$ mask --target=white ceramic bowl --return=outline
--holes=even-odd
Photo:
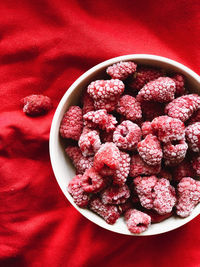
[[[50,134],[50,157],[53,170],[58,183],[65,196],[76,209],[89,220],[108,230],[127,235],[132,235],[128,230],[125,224],[123,217],[118,219],[118,221],[113,225],[108,224],[100,217],[87,209],[78,208],[67,190],[67,186],[69,182],[75,175],[75,171],[73,166],[65,154],[63,142],[59,135],[59,128],[61,120],[65,112],[71,105],[78,104],[82,90],[86,88],[91,81],[104,78],[106,67],[120,61],[127,61],[131,60],[137,63],[160,67],[166,69],[182,73],[187,77],[188,87],[192,92],[200,92],[200,77],[190,69],[183,65],[167,58],[153,55],[141,54],[135,54],[131,55],[127,55],[114,58],[103,62],[93,67],[78,78],[67,90],[60,102],[57,108],[52,122]],[[141,236],[153,235],[163,233],[177,228],[187,223],[197,216],[200,212],[200,204],[195,207],[195,208],[190,216],[186,218],[171,217],[160,223],[152,224],[149,229],[140,235]]]

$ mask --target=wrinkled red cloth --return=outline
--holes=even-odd
[[[200,6],[199,1],[181,0],[172,1],[168,0],[130,1],[111,0],[103,1],[81,0],[15,0],[5,0],[0,2],[0,97],[1,101],[0,112],[0,266],[31,266],[35,267],[46,266],[53,267],[68,266],[72,267],[115,266],[182,266],[193,267],[200,266],[200,220],[199,216],[185,226],[171,232],[156,236],[148,237],[135,237],[119,235],[100,228],[79,214],[63,195],[54,177],[49,158],[48,143],[50,126],[55,109],[61,98],[69,86],[83,73],[91,67],[103,61],[116,56],[138,53],[147,53],[165,56],[178,61],[188,66],[199,74],[200,58]],[[33,94],[46,94],[52,98],[54,106],[53,110],[45,116],[33,118],[24,115],[19,105],[20,98]]]

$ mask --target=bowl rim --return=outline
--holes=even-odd
[[[193,219],[200,214],[200,208],[198,212],[194,212],[189,216],[185,218],[180,218],[180,223],[174,227],[169,229],[165,229],[164,231],[159,231],[159,230],[155,233],[151,233],[151,234],[144,232],[141,234],[124,233],[124,232],[117,231],[114,229],[112,229],[112,225],[107,224],[107,226],[102,226],[99,222],[95,221],[84,214],[83,210],[75,204],[68,192],[64,192],[61,186],[59,181],[60,181],[58,173],[57,165],[56,163],[57,159],[54,152],[54,141],[57,136],[56,132],[57,122],[61,111],[68,98],[76,87],[86,78],[94,72],[113,64],[121,61],[140,60],[149,60],[162,63],[166,63],[175,67],[182,70],[191,76],[200,84],[200,76],[195,72],[183,64],[169,58],[161,56],[150,54],[129,54],[126,55],[115,57],[104,61],[94,66],[85,72],[74,81],[73,83],[66,91],[59,103],[54,114],[53,119],[51,124],[49,140],[49,151],[51,164],[53,171],[55,177],[60,189],[68,200],[76,209],[78,211],[86,218],[104,229],[120,234],[132,236],[151,236],[160,234],[168,232],[176,229],[184,225]]]

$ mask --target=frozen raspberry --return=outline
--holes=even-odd
[[[118,95],[117,97],[113,96],[115,97],[111,97],[110,99],[99,99],[96,101],[94,101],[94,104],[95,110],[104,109],[108,111],[106,112],[110,112],[114,111],[117,105],[119,99]]]
[[[24,98],[20,101],[23,106],[23,112],[27,114],[28,115],[32,116],[36,116],[41,115],[48,112],[52,107],[52,102],[50,98],[46,96],[42,95],[31,95]]]
[[[159,141],[156,136],[155,136],[151,134],[149,135],[147,135],[144,140],[140,141],[137,146],[137,149],[141,157],[148,165],[152,165],[153,166],[161,164],[162,157],[163,157],[162,149]]]
[[[81,174],[85,172],[85,171],[93,166],[93,162],[94,158],[92,157],[87,157],[87,158],[83,156],[82,156],[76,164],[74,164],[75,167],[78,174],[81,173]],[[64,150],[67,151],[67,150],[68,149]]]
[[[142,113],[140,103],[133,97],[129,95],[123,95],[119,100],[116,110],[117,112],[126,117],[127,120],[136,121],[142,118]]]
[[[108,133],[105,131],[100,131],[100,136],[102,143],[111,142],[113,142],[113,132],[108,132]]]
[[[175,91],[176,96],[180,96],[184,94],[185,94],[185,79],[184,75],[183,75],[179,73],[176,74],[171,77],[174,82],[175,82],[176,88],[176,93]]]
[[[165,143],[172,141],[180,140],[184,139],[185,135],[185,127],[183,122],[178,119],[173,118],[166,116],[161,116],[154,119],[151,124],[151,125],[153,129],[155,135],[156,134],[159,140]]]
[[[166,103],[171,101],[174,99],[175,89],[175,83],[171,78],[165,77],[161,77],[157,79],[146,84],[139,92],[136,98],[139,101],[154,101],[162,103]]]
[[[100,149],[98,151],[95,155],[94,160],[94,165],[93,165],[96,170],[99,171],[103,168],[105,168],[105,166],[114,171],[118,169],[119,168],[120,156],[120,152],[119,150],[114,143],[110,143],[108,142],[106,143],[101,145]]]
[[[165,161],[165,165],[171,166],[178,165],[185,157],[188,147],[187,142],[186,144],[185,140],[181,140],[177,142],[174,144],[170,142],[163,145],[163,156]]]
[[[200,176],[200,156],[196,157],[194,160],[193,158],[192,165],[192,166],[195,171],[197,176]]]
[[[78,206],[83,207],[87,206],[89,201],[89,197],[87,193],[83,190],[81,183],[81,181],[82,175],[77,175],[69,182],[68,187],[68,191],[71,195],[72,196],[74,201]]]
[[[64,115],[60,125],[60,133],[62,137],[66,138],[70,138],[75,140],[79,140],[80,136],[82,132],[83,124],[83,120],[82,111],[80,107],[78,106],[71,106],[68,110]]]
[[[158,178],[164,178],[170,181],[172,181],[173,177],[170,171],[167,169],[162,168],[161,170],[157,175]]]
[[[125,220],[129,231],[134,234],[139,234],[147,230],[151,223],[151,217],[148,215],[142,212],[135,209],[129,209],[125,214]]]
[[[161,215],[156,212],[153,210],[145,210],[145,213],[151,217],[151,223],[159,223],[167,219],[173,215],[173,212],[172,212],[165,214]]]
[[[153,209],[162,215],[165,214],[170,213],[176,202],[176,196],[174,187],[171,186],[169,181],[163,178],[162,178],[158,180],[154,188],[153,199],[154,197],[153,205]]]
[[[151,121],[156,117],[166,114],[164,112],[165,105],[162,103],[155,102],[151,101],[142,101],[141,104],[142,112],[145,119]]]
[[[95,193],[101,190],[106,184],[102,176],[95,171],[94,168],[89,168],[91,169],[87,169],[83,175],[81,181],[82,179],[82,187],[85,192],[91,193]]]
[[[158,180],[159,179],[155,176],[153,176],[143,177],[139,176],[133,180],[133,184],[135,185],[135,188],[134,188],[138,195],[141,204],[144,208],[151,209],[154,207],[154,199],[153,195],[154,191],[154,188]]]
[[[78,143],[83,155],[86,156],[90,156],[95,154],[99,149],[101,145],[100,136],[99,138],[99,133],[95,130],[89,130],[84,128],[82,133],[81,135]]]
[[[105,204],[120,204],[125,203],[130,196],[130,191],[127,185],[125,184],[122,186],[115,186],[113,185],[104,190],[102,194],[101,193],[102,202]]]
[[[90,201],[89,206],[89,208],[100,216],[109,224],[114,224],[116,221],[120,216],[120,214],[118,210],[117,206],[113,205],[109,205],[103,204],[100,198],[96,197],[95,197]]]
[[[134,91],[138,91],[147,83],[151,81],[155,80],[160,77],[163,76],[163,72],[161,70],[153,68],[147,67],[142,67],[138,69],[135,76],[137,77],[133,77],[133,78],[129,84],[129,85]]]
[[[130,200],[129,198],[125,203],[122,203],[118,205],[118,209],[121,215],[122,214],[123,214],[128,210],[134,207],[133,206],[133,205],[131,201]]]
[[[137,143],[141,140],[141,131],[138,125],[130,121],[126,120],[127,121],[124,121],[119,125],[116,127],[116,129],[113,134],[113,142],[121,149],[128,150],[132,150],[136,148],[137,147]]]
[[[195,152],[199,152],[200,150],[200,122],[195,122],[197,123],[192,124],[187,127],[185,132],[186,136],[186,139],[188,143],[190,149]]]
[[[184,95],[173,100],[173,101],[166,105],[165,110],[165,112],[168,116],[182,120],[184,122],[190,118],[195,111],[200,108],[200,96],[199,96],[196,94],[187,94],[189,95]]]
[[[148,135],[150,134],[154,134],[153,130],[151,126],[151,122],[147,121],[146,120],[143,124],[142,122],[141,129],[143,138],[144,138]]]
[[[83,107],[82,109],[83,115],[91,111],[94,111],[95,110],[94,106],[94,102],[92,98],[86,91],[83,96]]]
[[[120,151],[119,167],[116,171],[116,172],[113,177],[113,182],[114,184],[123,185],[126,181],[129,174],[130,168],[130,161],[131,159],[128,153],[127,153]]]
[[[135,178],[133,182],[134,182],[136,192],[137,192],[142,206],[147,209],[153,209],[159,213],[159,214],[163,214],[170,213],[176,201],[175,190],[170,184],[168,180],[163,178],[159,179],[155,176],[150,176],[148,177],[139,177]]]
[[[198,109],[190,118],[188,122],[188,124],[192,124],[196,122],[200,122],[200,109]]]
[[[112,79],[110,80],[97,80],[90,83],[88,87],[87,91],[92,98],[96,101],[102,99],[110,99],[113,97],[120,96],[124,91],[124,84],[121,80],[117,79]]]
[[[178,185],[177,189],[178,193],[178,202],[176,206],[176,214],[182,217],[186,217],[190,215],[195,206],[199,203],[200,199],[200,182],[198,181],[196,181],[190,177],[184,177],[180,182]]]
[[[93,157],[88,157],[88,158],[83,156],[79,147],[73,146],[68,146],[65,150],[66,153],[72,161],[77,171],[77,173],[82,174],[88,169],[92,167],[93,163]]]
[[[134,154],[131,158],[130,173],[129,172],[130,177],[136,177],[140,175],[150,175],[159,173],[161,169],[161,165],[153,166],[151,166],[145,163],[142,159],[137,153],[135,156]]]
[[[83,156],[82,156],[79,161],[78,161],[76,165],[74,165],[78,174],[81,173],[79,174],[83,174],[85,171],[86,170],[91,167],[93,166],[93,162],[94,158],[92,157],[87,157],[87,158]]]
[[[173,180],[177,182],[178,182],[184,177],[192,177],[194,176],[194,172],[191,164],[188,160],[183,160],[182,162],[175,167],[174,166],[172,173],[173,171]]]
[[[114,64],[113,65],[108,67],[106,71],[109,76],[111,76],[112,79],[118,79],[122,80],[126,79],[129,75],[135,72],[136,70],[137,65],[133,62],[129,61],[127,62],[121,62]]]
[[[97,126],[103,130],[106,130],[106,132],[109,132],[114,130],[117,123],[116,118],[110,114],[109,115],[105,109],[103,109],[101,110],[93,111],[89,112],[83,116],[84,120],[84,122],[85,126],[93,128],[96,128]]]

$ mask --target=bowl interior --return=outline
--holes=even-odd
[[[131,55],[123,56],[111,59],[97,65],[79,77],[67,91],[61,100],[58,106],[53,119],[50,135],[50,156],[53,170],[58,183],[65,196],[78,211],[87,218],[98,225],[104,228],[121,234],[132,235],[128,230],[122,217],[113,225],[108,224],[100,217],[89,210],[80,208],[74,204],[73,199],[67,191],[67,186],[69,182],[75,175],[75,171],[71,162],[65,154],[64,150],[66,143],[59,135],[59,126],[62,118],[67,109],[72,105],[77,105],[80,101],[82,91],[86,88],[91,81],[99,79],[109,79],[105,72],[106,67],[122,60],[124,61],[131,60],[139,64],[143,64],[151,66],[155,66],[172,71],[179,72],[185,75],[187,79],[187,86],[191,92],[200,93],[200,77],[190,69],[179,63],[169,59],[162,57],[151,55],[141,55]],[[200,204],[195,207],[195,208],[190,216],[186,218],[171,217],[160,223],[154,224],[146,231],[139,236],[153,235],[163,233],[179,227],[196,217],[200,212]]]

